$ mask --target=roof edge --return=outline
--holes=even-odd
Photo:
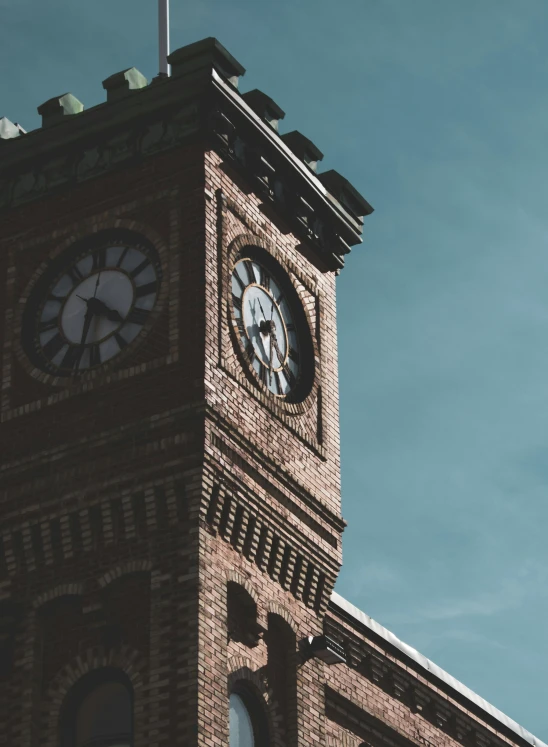
[[[546,744],[525,729],[512,719],[471,690],[462,683],[421,654],[417,650],[401,641],[400,639],[369,616],[337,593],[333,592],[331,596],[331,605],[337,607],[376,635],[404,654],[408,658],[415,662],[419,669],[425,669],[430,676],[439,680],[501,724],[507,729],[515,733],[520,739],[534,747],[548,747]]]

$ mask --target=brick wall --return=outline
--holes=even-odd
[[[340,483],[335,278],[319,269],[312,255],[213,152],[196,143],[12,211],[1,224],[0,277],[3,284],[1,468],[0,477],[0,747],[57,746],[59,714],[66,694],[86,671],[109,665],[126,671],[134,692],[134,747],[165,745],[228,745],[228,689],[244,681],[263,702],[272,745],[436,744],[456,742],[487,747],[493,739],[507,740],[480,719],[423,677],[419,707],[404,693],[420,676],[327,607],[341,561]],[[165,293],[158,318],[135,355],[106,373],[72,385],[34,374],[18,343],[22,303],[34,274],[63,247],[87,232],[118,224],[149,235],[161,252]],[[261,394],[245,374],[229,334],[227,286],[233,253],[251,240],[270,252],[288,272],[306,309],[315,345],[316,375],[309,399],[298,405],[279,404]],[[324,628],[349,650],[348,664],[329,667],[316,659],[302,660],[300,646],[305,636],[322,634]]]

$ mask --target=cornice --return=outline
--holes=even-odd
[[[466,747],[505,747],[506,742],[474,719],[472,715],[522,747],[548,747],[543,742],[414,649],[401,641],[393,634],[338,594],[333,592],[325,620],[326,629],[339,641],[343,638],[349,666],[381,688],[390,695],[406,704],[412,712],[419,714]],[[345,623],[369,640],[362,641],[349,634],[340,621]],[[465,712],[460,711],[438,693],[443,693],[464,708]],[[432,685],[433,689],[418,680],[414,672]],[[389,655],[383,657],[383,650]]]
[[[316,164],[305,157],[302,143],[308,143],[308,152],[321,156],[320,151],[302,135],[284,140],[272,123],[262,118],[254,111],[266,95],[242,97],[237,91],[237,78],[244,70],[216,40],[208,39],[178,50],[171,55],[177,72],[172,78],[160,77],[147,86],[145,78],[134,68],[110,76],[103,84],[108,92],[108,101],[86,110],[71,93],[48,101],[39,107],[43,120],[43,127],[28,133],[14,126],[2,128],[5,136],[0,137],[0,214],[75,186],[113,171],[139,164],[142,160],[203,138],[199,147],[210,146],[241,170],[253,189],[286,220],[295,234],[316,253],[325,270],[340,270],[350,247],[361,242],[363,218],[374,210],[346,180],[335,172],[316,175]],[[287,145],[293,142],[301,158]],[[272,111],[280,109],[269,99]]]

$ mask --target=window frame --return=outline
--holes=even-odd
[[[238,695],[241,699],[248,712],[253,729],[254,747],[269,747],[271,740],[268,712],[266,705],[262,696],[250,682],[243,680],[238,680],[230,688],[228,701],[230,710],[230,695]],[[230,740],[230,728],[229,730],[229,742]]]
[[[104,685],[111,684],[120,684],[124,686],[129,694],[130,706],[130,720],[129,747],[134,747],[134,696],[133,687],[127,674],[123,671],[114,667],[104,667],[89,672],[82,676],[72,687],[65,696],[59,718],[59,747],[76,747],[76,723],[79,708],[87,697],[95,690]],[[104,747],[99,741],[96,747]]]

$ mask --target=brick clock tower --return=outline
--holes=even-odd
[[[88,110],[70,93],[40,105],[42,128],[29,133],[6,119],[0,120],[1,453],[0,508],[0,747],[149,747],[156,745],[248,747],[468,742],[490,747],[495,729],[479,706],[480,727],[470,726],[474,705],[467,694],[466,712],[453,687],[396,644],[397,639],[332,592],[342,562],[335,280],[372,207],[338,172],[315,173],[321,151],[298,131],[277,134],[284,112],[262,91],[237,92],[244,68],[212,37],[171,53],[172,76],[147,81],[134,67],[105,79],[107,101]],[[507,727],[506,743],[522,743]]]

